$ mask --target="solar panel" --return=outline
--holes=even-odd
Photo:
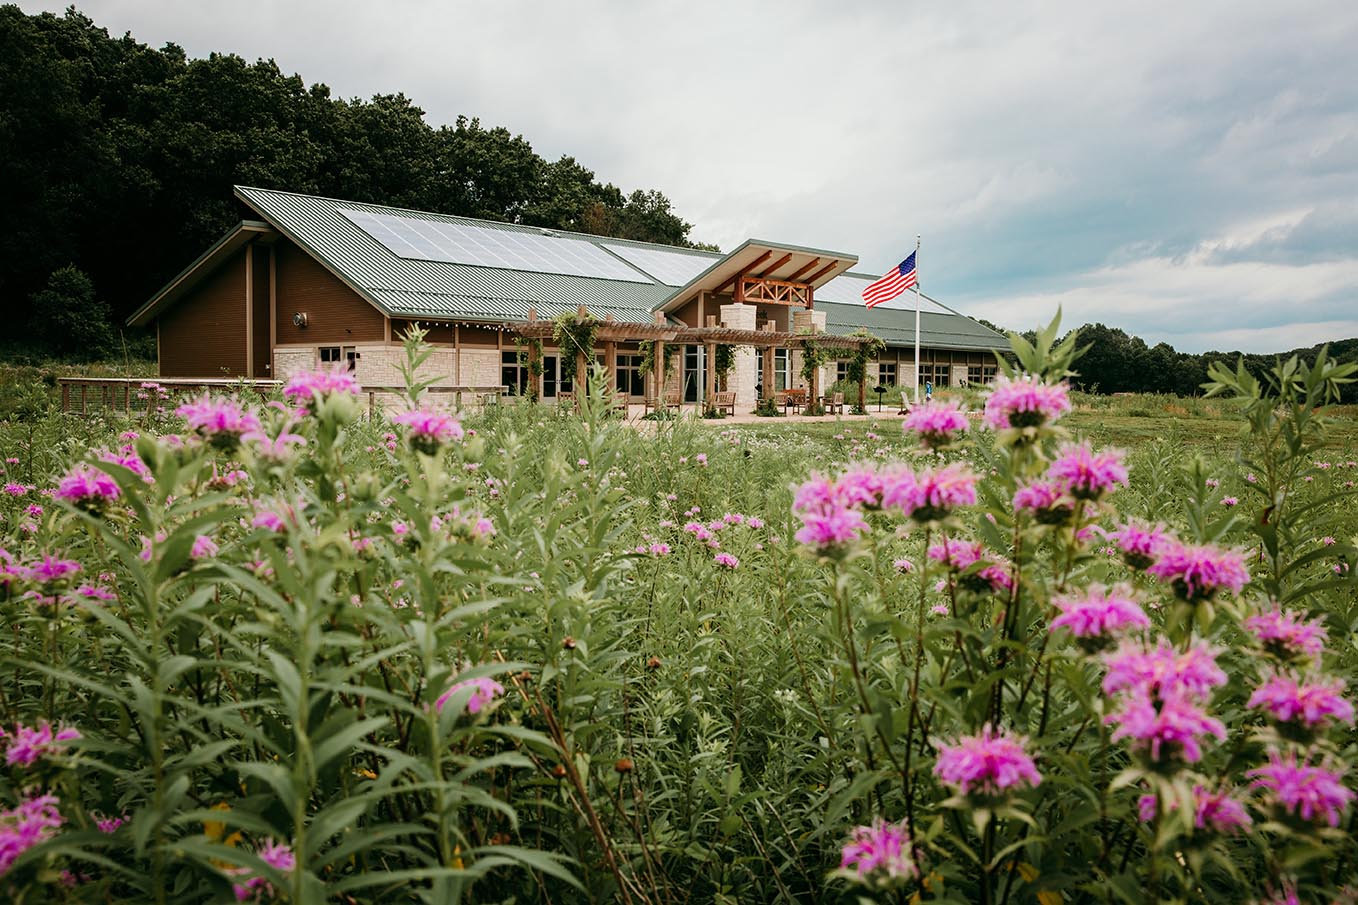
[[[605,243],[604,247],[638,267],[661,283],[672,286],[683,286],[711,266],[720,256],[709,257],[627,245]]]
[[[340,213],[396,255],[403,258],[526,271],[649,283],[647,278],[590,242],[578,239],[483,227],[434,220],[341,209]]]
[[[837,303],[863,305],[862,290],[875,281],[875,278],[840,275],[814,291],[815,300]],[[906,308],[913,310],[915,302],[914,291],[907,291],[893,300],[877,307]],[[950,315],[954,313],[921,295],[920,304],[921,311]]]

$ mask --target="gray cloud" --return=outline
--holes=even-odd
[[[694,236],[729,247],[752,235],[857,252],[868,271],[889,268],[923,235],[922,282],[931,294],[964,310],[1019,327],[1049,318],[1059,302],[1069,322],[1099,320],[1192,350],[1216,346],[1264,350],[1358,333],[1358,207],[1358,6],[1343,0],[1274,4],[1157,2],[1117,8],[1068,0],[1050,3],[913,5],[879,2],[638,3],[634,2],[320,2],[175,3],[170,0],[92,0],[81,8],[101,24],[153,44],[175,41],[197,56],[217,49],[268,58],[347,97],[405,91],[437,125],[464,113],[523,132],[544,157],[570,154],[622,187],[660,187],[695,226]],[[62,5],[22,2],[29,11]]]

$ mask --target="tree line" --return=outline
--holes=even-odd
[[[14,348],[42,346],[54,354],[109,353],[110,330],[245,214],[230,187],[243,184],[681,246],[700,247],[663,192],[638,189],[627,194],[570,156],[545,161],[524,137],[464,116],[451,125],[429,126],[421,109],[403,94],[373,96],[370,100],[335,98],[327,86],[284,73],[273,60],[248,61],[227,52],[192,60],[174,43],[154,49],[128,35],[116,39],[77,10],[27,15],[15,5],[0,6],[0,297]]]
[[[1225,361],[1233,366],[1239,360],[1243,360],[1248,371],[1261,378],[1277,359],[1295,355],[1307,361],[1313,361],[1322,348],[1328,346],[1330,356],[1336,360],[1358,362],[1358,338],[1343,339],[1285,352],[1269,354],[1213,351],[1198,353],[1179,352],[1164,341],[1149,347],[1144,340],[1121,329],[1095,323],[1080,327],[1080,343],[1089,347],[1079,361],[1078,372],[1070,381],[1077,389],[1093,393],[1155,393],[1188,396],[1202,395],[1202,383],[1208,382],[1207,369],[1212,361]],[[1358,403],[1358,385],[1350,384],[1341,389],[1343,403]],[[981,323],[1005,333],[1003,328],[982,319]],[[1035,335],[1032,330],[1022,334],[1031,341]]]

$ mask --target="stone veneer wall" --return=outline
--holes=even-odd
[[[759,357],[753,347],[738,346],[735,351],[733,367],[728,376],[728,386],[734,389],[737,411],[752,411],[758,402],[756,390],[760,378],[759,369]],[[754,331],[756,327],[756,306],[744,304],[721,305],[721,317],[723,325],[728,328]]]

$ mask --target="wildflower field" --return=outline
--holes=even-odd
[[[619,424],[596,386],[577,414],[525,403],[458,419],[432,407],[413,377],[407,401],[367,420],[345,372],[295,375],[279,398],[163,399],[153,383],[131,418],[41,415],[0,425],[0,728],[0,897],[9,902],[985,902],[1358,902],[1353,689],[1358,673],[1354,424],[1328,424],[1324,407],[1355,369],[1327,361],[1282,363],[1262,382],[1224,366],[1211,372],[1212,433],[1193,432],[1194,411],[1169,419],[1075,410],[1063,380],[1077,362],[1052,325],[988,392],[935,402],[898,421],[790,425]],[[1122,450],[1106,444],[1138,417],[1152,429]],[[411,342],[409,374],[426,352]]]

